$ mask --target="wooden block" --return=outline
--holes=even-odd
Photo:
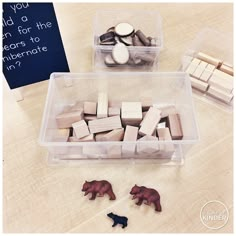
[[[190,77],[192,87],[193,87],[201,91],[205,92],[207,89],[209,85],[207,84],[209,83],[206,83],[200,80],[196,79],[192,77]]]
[[[121,108],[121,106],[122,102],[118,101],[109,100],[108,105],[109,103],[109,107],[117,107]]]
[[[234,75],[234,71],[233,68],[227,65],[224,64],[224,63],[220,66],[219,70],[220,70],[232,76]]]
[[[233,78],[232,76],[225,73],[219,70],[214,70],[214,71],[209,81],[208,82],[209,84],[214,86],[214,87],[224,91],[230,93],[232,92],[234,83]]]
[[[141,143],[137,143],[137,153],[140,153],[151,154],[159,151],[159,144],[158,142],[154,142],[148,143],[147,141],[157,141],[160,140],[156,137],[147,135],[148,136],[144,136],[137,141]],[[141,142],[139,141],[145,141],[147,142]]]
[[[202,52],[200,52],[197,54],[197,58],[206,62],[210,64],[212,64],[216,66],[217,67],[222,64],[222,61],[219,59],[213,57]]]
[[[124,128],[119,128],[121,129],[115,129],[111,131],[104,135],[101,139],[101,141],[119,141],[123,140],[124,136]]]
[[[109,107],[108,110],[108,114],[109,118],[111,116],[120,116],[120,107]]]
[[[142,119],[142,109],[141,102],[122,102],[121,114],[122,122],[123,124],[128,125],[136,125],[140,124],[140,123]]]
[[[96,115],[97,109],[97,103],[95,102],[86,102],[88,101],[84,102],[84,114],[95,115]]]
[[[205,82],[209,82],[208,81],[210,78],[212,74],[215,69],[215,66],[214,65],[208,64],[205,69],[201,75],[199,79]]]
[[[69,137],[70,131],[70,129],[57,129],[54,135],[53,136],[53,142],[67,142]]]
[[[148,111],[151,106],[153,105],[153,101],[151,97],[141,97],[141,101],[142,109],[143,112]]]
[[[164,118],[171,114],[176,114],[177,112],[176,107],[174,105],[164,104],[155,104],[152,106],[160,110],[161,112],[161,118]]]
[[[208,64],[206,62],[202,61],[201,61],[192,75],[194,75],[192,76],[198,79],[199,79],[202,74],[203,73],[205,69]]]
[[[76,111],[72,111],[64,113],[62,113],[56,116],[56,120],[58,128],[69,128],[73,125],[72,124],[83,119],[84,113],[83,115],[83,110],[79,109],[81,110]]]
[[[147,113],[144,120],[143,121],[139,131],[139,134],[144,136],[147,135],[152,135],[155,130],[157,125],[159,122],[161,118],[161,111],[158,109],[154,107],[150,107],[150,108]]]
[[[99,93],[98,96],[97,112],[97,118],[104,118],[108,116],[108,95],[105,93]]]
[[[101,142],[99,141],[104,141],[103,138],[108,132],[109,134],[109,131],[105,131],[107,132],[98,133],[95,135],[95,139],[98,143],[98,141]]]
[[[75,134],[77,138],[82,138],[89,135],[90,133],[87,125],[85,121],[83,120],[76,122],[72,124],[72,126],[74,130]]]
[[[91,134],[89,135],[79,139],[75,136],[73,136],[69,137],[69,142],[94,142],[95,141],[94,136],[94,134]]]
[[[123,128],[122,127],[120,116],[112,116],[114,117],[110,117],[99,119],[93,120],[88,122],[89,129],[91,133],[98,133],[108,131],[115,129]]]
[[[134,143],[125,143],[126,141],[130,142],[128,141],[135,141],[137,140],[138,132],[138,127],[131,126],[127,125],[125,130],[124,139],[123,138],[124,143],[122,145],[122,153],[125,154],[134,154],[135,152],[136,144]]]
[[[172,139],[169,129],[170,128],[158,128],[157,131],[158,136],[160,141],[171,141]],[[168,155],[171,154],[175,151],[174,144],[170,143],[159,143],[160,151],[161,151]]]
[[[225,102],[230,103],[233,98],[233,94],[232,93],[228,93],[223,91],[219,89],[214,87],[215,86],[210,86],[207,92],[207,94],[208,94]]]
[[[182,127],[179,114],[172,114],[168,116],[167,120],[168,122],[167,121],[167,126],[168,126],[173,140],[179,140],[183,138],[183,134]]]
[[[97,116],[89,115],[85,115],[84,118],[85,122],[86,121],[96,120],[97,118]]]
[[[161,122],[157,124],[157,128],[166,128],[166,122]]]
[[[189,73],[191,75],[194,73],[197,67],[200,62],[201,61],[196,58],[194,58],[188,67],[186,71],[186,73]]]

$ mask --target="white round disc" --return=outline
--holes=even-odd
[[[115,26],[115,33],[120,36],[127,36],[131,34],[132,34],[132,33],[134,30],[133,26],[128,23],[124,23],[126,22],[122,23],[119,23],[119,24]]]
[[[123,64],[127,63],[127,62],[129,59],[129,52],[126,46],[122,43],[117,43],[114,47],[112,51],[112,57],[115,62],[119,64]]]

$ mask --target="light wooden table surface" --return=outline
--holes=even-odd
[[[4,232],[120,232],[153,232],[233,232],[233,176],[232,172],[233,164],[233,114],[194,97],[197,118],[201,139],[186,155],[185,165],[181,167],[162,167],[148,164],[140,165],[115,165],[72,167],[49,167],[46,162],[47,151],[38,145],[37,140],[47,91],[48,81],[24,87],[24,101],[16,103],[4,81],[3,88],[3,136],[4,140],[3,161],[3,222]],[[91,71],[91,45],[93,18],[96,10],[106,8],[121,9],[145,9],[158,10],[163,18],[164,40],[164,49],[161,54],[160,71],[172,71],[177,70],[180,64],[180,59],[187,45],[203,27],[209,26],[224,32],[232,32],[233,22],[233,4],[81,4],[73,4],[55,4],[56,11],[66,52],[70,66],[72,72],[85,71]],[[207,228],[201,223],[199,216],[201,207],[209,200],[220,200],[229,208],[229,221],[221,230],[214,231]],[[160,191],[163,212],[159,214],[155,213],[153,208],[143,205],[139,207],[135,205],[128,193],[130,189],[135,183],[155,188]],[[117,196],[117,201],[111,202],[106,197],[90,202],[81,191],[81,187],[84,181],[94,179],[108,179],[112,184]],[[129,217],[129,226],[124,230],[119,227],[111,228],[112,223],[105,215],[111,211]],[[223,41],[219,47],[224,47]]]

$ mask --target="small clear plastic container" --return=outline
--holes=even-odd
[[[94,71],[106,71],[110,72],[131,71],[152,71],[157,70],[158,66],[159,56],[160,52],[163,47],[162,22],[160,15],[157,11],[123,10],[102,10],[97,12],[94,21],[94,30],[93,53],[93,65]],[[128,46],[129,54],[133,56],[148,55],[154,58],[153,62],[138,65],[130,64],[118,65],[110,67],[106,65],[104,61],[106,56],[107,55],[112,53],[114,46],[102,45],[99,44],[99,36],[105,33],[110,28],[122,22],[126,22],[132,25],[136,30],[140,29],[147,37],[149,36],[157,39],[157,46]]]
[[[197,53],[201,52],[215,58],[219,59],[225,63],[233,65],[233,36],[232,34],[220,32],[211,28],[206,28],[199,32],[194,39],[188,46],[183,56],[181,66],[181,71],[186,71],[192,59],[196,57]],[[216,97],[208,93],[208,89],[204,92],[197,89],[193,87],[194,95],[208,103],[217,104],[221,108],[229,110],[232,110],[233,106],[233,99],[229,102],[222,100],[218,97]]]
[[[76,74],[68,73],[55,73],[51,74],[46,102],[39,139],[40,144],[48,149],[49,154],[48,159],[50,164],[79,164],[91,162],[94,163],[128,163],[149,162],[153,163],[174,165],[183,164],[184,158],[183,152],[199,139],[192,99],[192,93],[191,86],[188,74],[182,72],[162,73],[143,72],[125,73],[112,73],[80,73]],[[153,104],[162,105],[174,105],[179,113],[183,131],[183,140],[159,141],[144,141],[126,142],[122,141],[110,142],[58,142],[57,138],[58,130],[55,117],[67,106],[73,104],[77,101],[97,101],[98,92],[107,92],[109,101],[123,102],[121,101],[140,101],[141,97],[148,96],[152,98]],[[147,154],[139,152],[140,144],[142,148],[160,148],[155,152]],[[125,145],[125,150],[133,147],[135,151],[131,154],[123,150]],[[172,146],[172,151],[166,151],[169,146]]]

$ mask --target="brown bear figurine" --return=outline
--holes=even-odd
[[[138,202],[136,204],[140,206],[145,199],[147,205],[151,205],[152,202],[155,206],[155,210],[159,212],[163,211],[162,210],[160,203],[160,196],[158,192],[154,189],[143,187],[145,186],[140,186],[140,187],[135,184],[135,186],[131,189],[130,194],[134,196],[133,197],[132,199],[134,199],[138,198]]]
[[[108,194],[110,198],[110,200],[115,200],[116,198],[116,197],[112,189],[112,186],[108,181],[104,180],[98,181],[94,180],[90,182],[86,181],[85,182],[83,185],[82,191],[85,192],[84,195],[85,196],[90,193],[93,195],[90,198],[90,200],[94,200],[95,199],[97,194],[100,194],[97,196],[102,197],[105,195],[103,194]]]

